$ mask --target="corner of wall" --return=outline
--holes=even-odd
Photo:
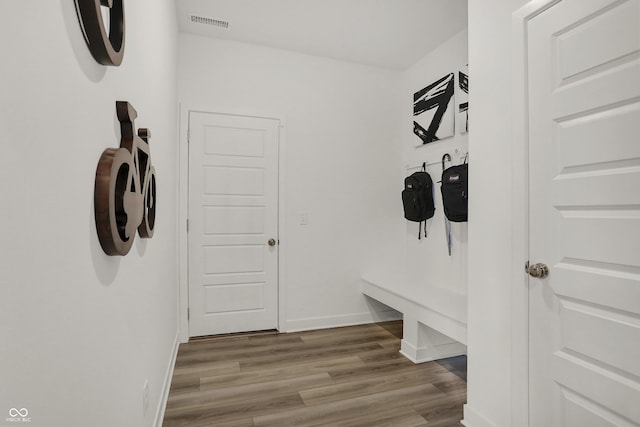
[[[407,274],[415,286],[432,286],[463,295],[467,295],[467,255],[468,227],[467,223],[451,223],[451,255],[448,255],[446,226],[438,182],[442,172],[442,159],[445,152],[451,156],[452,161],[445,164],[445,168],[463,162],[468,151],[468,133],[463,133],[463,126],[454,124],[461,119],[452,111],[454,123],[452,136],[423,145],[419,138],[413,132],[413,96],[415,92],[449,74],[453,73],[457,85],[457,73],[468,64],[468,30],[461,31],[427,55],[403,73],[402,91],[404,96],[402,141],[403,147],[403,164],[399,165],[405,177],[418,170],[424,161],[427,166],[427,171],[431,176],[434,183],[434,200],[436,208],[434,217],[427,222],[428,237],[417,240],[419,224],[405,221],[404,234],[404,249]],[[456,89],[453,99],[454,107],[461,92]],[[416,288],[414,294],[419,296],[420,290]],[[417,301],[423,304],[428,305],[427,301]]]
[[[159,402],[158,402],[153,424],[156,427],[162,427],[165,413],[171,385],[180,342],[178,333],[176,333],[172,350],[170,354],[164,381],[161,389]]]
[[[475,411],[469,404],[464,404],[464,417],[461,423],[466,427],[500,427],[491,422],[487,419]]]
[[[2,140],[14,141],[0,158],[1,181],[12,183],[2,187],[3,199],[20,209],[10,209],[0,228],[3,241],[12,243],[2,245],[3,273],[0,302],[0,327],[9,346],[0,346],[0,358],[3,362],[0,411],[22,402],[36,425],[151,426],[162,402],[175,344],[176,321],[175,192],[176,87],[177,27],[173,0],[140,0],[125,3],[127,22],[125,54],[120,67],[98,65],[87,48],[73,2],[2,2],[2,16],[14,17],[5,21],[2,34],[11,34],[0,82],[0,129]],[[115,100],[129,101],[137,110],[136,127],[151,128],[151,158],[157,172],[158,206],[155,233],[151,240],[137,239],[126,257],[106,256],[98,242],[94,213],[94,182],[98,160],[105,149],[120,146],[120,130],[115,111]],[[148,407],[144,414],[144,384],[148,385]]]

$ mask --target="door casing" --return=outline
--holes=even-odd
[[[511,290],[511,425],[529,426],[529,382],[528,378],[529,358],[529,295],[528,290],[529,276],[525,272],[525,265],[529,258],[529,174],[528,99],[527,52],[527,26],[530,20],[562,0],[533,0],[512,14],[512,62],[511,71],[512,115],[510,119],[512,125],[512,180],[511,201],[512,225]]]
[[[189,307],[188,288],[188,240],[187,225],[188,215],[189,167],[188,136],[189,116],[190,112],[199,112],[272,119],[279,120],[279,149],[278,160],[279,166],[278,189],[278,227],[279,231],[278,284],[278,330],[286,333],[286,289],[287,229],[284,221],[286,202],[285,184],[286,170],[286,115],[279,113],[188,104],[181,103],[179,107],[180,115],[179,124],[178,181],[178,221],[177,225],[178,235],[178,273],[179,293],[178,297],[179,339],[182,344],[189,341],[188,311]]]

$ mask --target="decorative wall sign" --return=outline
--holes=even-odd
[[[454,136],[454,109],[453,105],[454,85],[454,74],[452,73],[447,75],[419,91],[414,94],[414,134],[420,138],[423,144],[425,144],[445,138]]]
[[[463,69],[458,72],[458,83],[456,89],[457,116],[456,125],[459,133],[468,133],[468,92],[469,88],[468,63]]]
[[[105,253],[109,255],[127,255],[135,238],[136,229],[141,238],[151,238],[154,232],[156,208],[156,184],[155,169],[151,164],[149,144],[150,133],[148,129],[140,128],[136,136],[134,122],[138,113],[128,102],[116,101],[116,111],[121,129],[121,137],[120,148],[107,148],[102,154],[98,163],[95,180],[94,201],[96,227],[100,243]]]
[[[90,51],[95,60],[100,64],[117,66],[121,64],[124,52],[125,36],[125,30],[123,0],[75,0],[76,10],[85,40]],[[109,10],[109,32],[108,35],[103,20],[102,5]]]

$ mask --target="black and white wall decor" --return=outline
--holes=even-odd
[[[454,74],[450,73],[424,88],[419,91],[414,93],[414,109],[413,113],[414,119],[414,134],[420,138],[421,144],[425,144],[454,136]]]
[[[462,134],[468,132],[468,90],[469,86],[468,67],[467,63],[458,73],[457,83],[456,86],[456,113],[457,111],[456,125],[458,132]]]

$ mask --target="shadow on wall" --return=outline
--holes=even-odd
[[[364,294],[365,302],[369,311],[373,317],[373,321],[377,323],[398,320],[402,319],[402,314],[396,310],[388,306],[383,303],[372,298]]]
[[[90,225],[89,236],[89,245],[91,254],[92,262],[96,276],[103,285],[109,285],[113,283],[118,273],[122,257],[120,256],[110,256],[105,253],[100,244],[98,237],[95,220],[95,210],[93,196],[90,200],[89,221]],[[146,252],[148,243],[146,239],[142,239],[136,232],[134,245],[139,256],[144,256]]]
[[[60,0],[61,8],[67,31],[68,38],[76,59],[79,66],[90,81],[95,82],[101,81],[105,75],[107,67],[99,64],[95,61],[86,45],[79,22],[75,7],[75,2],[67,0]]]
[[[93,198],[90,199],[89,220],[90,225],[89,236],[89,246],[94,270],[98,279],[103,285],[107,286],[113,283],[118,273],[122,257],[116,256],[107,256],[99,243],[95,221],[94,205]]]

